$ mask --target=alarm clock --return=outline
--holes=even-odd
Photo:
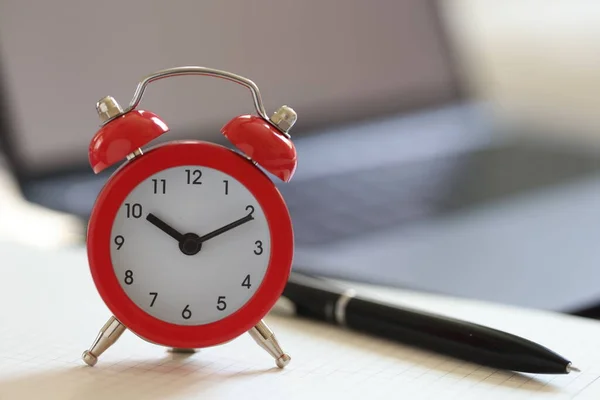
[[[89,162],[95,174],[121,162],[100,191],[90,214],[87,235],[87,255],[92,278],[98,293],[112,314],[89,349],[81,357],[90,367],[127,329],[144,340],[182,353],[228,342],[247,332],[274,358],[277,366],[283,368],[290,360],[263,319],[282,293],[291,269],[294,245],[291,218],[283,198],[268,174],[287,183],[293,177],[297,163],[296,151],[288,133],[298,117],[292,108],[283,105],[269,118],[266,114],[258,87],[249,79],[224,71],[202,67],[179,67],[159,71],[145,77],[138,83],[133,99],[125,110],[110,96],[102,98],[95,106],[102,123],[89,146]],[[250,88],[257,115],[240,115],[226,123],[221,131],[234,148],[199,140],[172,141],[144,148],[170,129],[156,113],[137,108],[148,84],[160,79],[182,75],[198,75],[222,78]]]

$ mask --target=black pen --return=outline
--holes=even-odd
[[[492,368],[520,372],[552,374],[565,374],[573,371],[580,372],[570,362],[547,348],[526,339],[488,327],[447,317],[401,307],[355,296],[352,291],[335,287],[324,279],[307,276],[293,272],[282,295],[294,304],[296,315],[335,324],[365,333]]]

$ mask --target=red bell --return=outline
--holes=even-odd
[[[289,182],[292,178],[297,166],[297,158],[295,146],[285,133],[295,123],[295,112],[284,105],[271,119],[271,124],[261,117],[253,115],[243,115],[230,120],[221,130],[222,134],[229,139],[233,145],[267,171],[285,182]],[[274,123],[284,129],[279,130],[272,123]]]
[[[114,118],[107,123],[95,134],[90,144],[88,152],[89,161],[94,173],[98,173],[110,166],[122,160],[127,156],[158,137],[169,130],[166,124],[154,113],[142,110],[133,110],[113,118],[122,111],[114,99],[108,97],[101,100],[97,105],[98,113],[103,120]]]

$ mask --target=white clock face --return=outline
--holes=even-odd
[[[163,170],[142,182],[126,197],[117,214],[111,231],[111,258],[115,274],[122,287],[131,300],[147,313],[161,320],[178,325],[199,325],[214,322],[234,313],[250,300],[264,278],[270,258],[270,232],[264,213],[254,196],[239,181],[220,171],[203,166],[182,166]]]

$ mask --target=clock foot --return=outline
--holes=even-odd
[[[193,348],[171,348],[168,350],[172,353],[185,354],[191,354],[196,352],[197,350]]]
[[[97,363],[98,357],[117,341],[117,340],[126,329],[126,327],[122,324],[113,316],[112,316],[101,329],[98,335],[89,350],[84,351],[82,358],[85,363],[90,366],[93,366]]]
[[[278,367],[283,368],[290,362],[291,358],[288,354],[283,351],[273,332],[262,319],[258,324],[249,331],[250,336],[265,350],[274,358]]]

